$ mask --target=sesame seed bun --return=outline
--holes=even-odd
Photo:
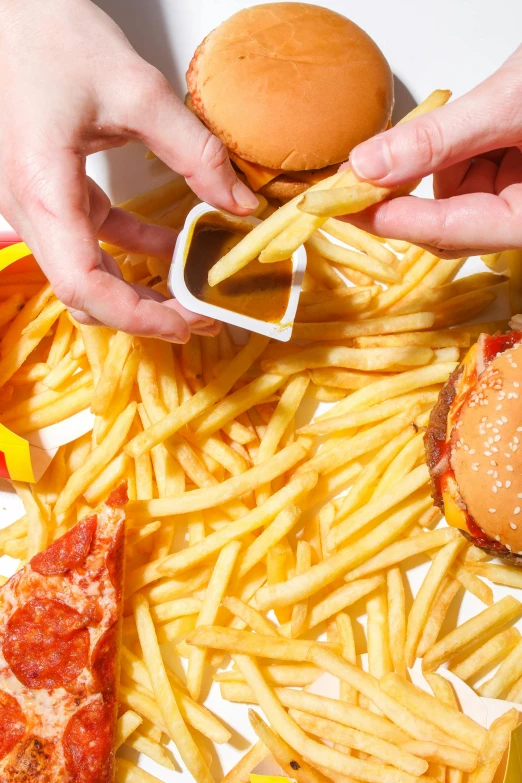
[[[522,400],[522,351],[519,342],[496,356],[480,376],[466,403],[461,409],[458,422],[453,432],[450,461],[459,490],[468,512],[485,534],[493,541],[499,542],[514,554],[522,553],[522,444]]]
[[[283,2],[253,6],[234,15],[209,34],[196,51],[187,73],[187,82],[193,109],[210,130],[224,142],[228,149],[247,161],[269,168],[290,171],[318,169],[345,161],[353,147],[387,127],[393,107],[393,80],[390,68],[380,49],[364,31],[342,15],[316,5]],[[288,183],[285,192],[296,188],[295,183]]]

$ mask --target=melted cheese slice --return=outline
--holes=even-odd
[[[245,175],[249,184],[254,191],[257,191],[281,174],[282,170],[267,168],[242,159],[234,153],[229,153],[229,156],[235,164]]]

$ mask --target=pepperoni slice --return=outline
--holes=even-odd
[[[0,690],[0,760],[13,750],[16,744],[21,740],[25,733],[26,724],[25,717],[17,700],[12,695]]]
[[[106,505],[113,507],[118,507],[127,504],[128,500],[127,481],[123,481],[119,486],[112,491],[106,501]]]
[[[5,770],[4,775],[1,779],[13,783],[56,783],[50,768],[50,762],[55,749],[54,743],[31,735],[18,750],[14,759]]]
[[[103,694],[115,697],[116,683],[117,648],[118,642],[118,623],[114,623],[102,636],[96,645],[91,658],[91,666],[92,672],[99,685],[100,689]]]
[[[90,639],[84,618],[75,610],[64,603],[55,599],[38,598],[31,600],[15,611],[8,621],[3,648],[3,654],[13,673],[28,688],[43,688],[50,689],[67,685],[74,680],[88,663],[89,657]]]
[[[106,564],[111,582],[115,589],[117,594],[117,600],[119,601],[121,597],[123,582],[124,554],[124,544],[125,536],[123,523],[118,529],[112,541],[106,556]]]
[[[68,532],[56,541],[47,549],[32,558],[31,565],[34,570],[43,575],[58,575],[79,567],[83,565],[90,550],[97,526],[97,516],[93,515],[84,519]]]
[[[63,737],[63,744],[66,768],[73,783],[111,783],[113,779],[114,755],[114,740],[115,704],[113,700],[105,701],[101,698],[93,701],[76,712],[69,721]]]

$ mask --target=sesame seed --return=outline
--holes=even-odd
[[[521,509],[520,505],[514,508],[514,514],[517,515],[520,513]]]
[[[505,483],[505,487],[508,488],[511,486],[511,481],[509,480],[508,479]]]
[[[495,434],[494,441],[495,443],[499,442],[501,439],[501,437],[498,433],[496,436]]]
[[[490,469],[487,471],[487,475],[493,475],[493,471],[494,470]],[[478,468],[477,469],[478,471]]]
[[[492,432],[493,430],[493,432],[498,434],[499,433],[499,429],[496,427],[494,428],[493,428]]]
[[[514,469],[512,465],[507,465],[506,468],[507,470],[512,472]]]
[[[493,485],[492,488],[493,493],[497,493],[498,490],[496,485]]]
[[[494,508],[490,508],[488,509],[489,513],[496,513],[496,509]]]
[[[484,451],[484,455],[488,457],[492,455],[492,452],[490,451]]]
[[[510,528],[514,530],[518,529],[517,528],[517,525],[515,523],[511,522],[510,524]]]
[[[502,488],[503,485],[501,481],[497,480],[496,483],[497,487]]]

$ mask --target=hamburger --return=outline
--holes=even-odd
[[[187,105],[227,147],[233,164],[252,188],[267,197],[285,201],[303,192],[312,184],[334,173],[356,145],[389,127],[393,104],[393,77],[385,57],[371,38],[349,19],[328,9],[304,3],[281,2],[254,6],[238,12],[211,32],[197,48],[187,72]]]
[[[520,323],[514,331],[494,336],[483,334],[445,385],[431,414],[425,437],[426,456],[432,482],[434,503],[444,511],[448,524],[459,528],[467,538],[490,555],[503,558],[522,567],[522,331],[518,331]]]

